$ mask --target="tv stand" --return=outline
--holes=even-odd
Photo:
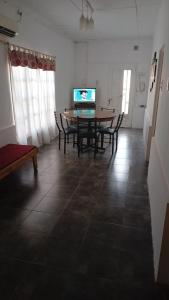
[[[94,103],[75,103],[74,105],[75,109],[96,109],[96,104]]]

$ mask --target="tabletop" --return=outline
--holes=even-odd
[[[78,109],[76,110],[72,110],[64,112],[63,114],[65,118],[71,120],[75,120],[77,117],[82,118],[85,120],[90,120],[95,119],[100,122],[109,121],[113,120],[116,116],[112,111],[100,110],[88,109]]]

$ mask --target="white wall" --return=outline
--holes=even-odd
[[[164,62],[162,78],[163,82],[163,87],[160,96],[157,119],[156,131],[151,146],[149,169],[148,179],[150,199],[151,208],[152,228],[153,238],[154,256],[154,260],[156,280],[158,278],[158,274],[160,259],[162,237],[163,233],[163,229],[166,212],[166,206],[169,201],[169,91],[167,91],[167,81],[169,77],[169,37],[168,33],[169,29],[169,0],[163,0],[156,30],[156,33],[154,41],[153,54],[156,50],[158,54],[163,45],[165,45],[164,56]],[[149,94],[145,121],[145,130],[151,125],[154,100],[154,92]],[[169,284],[169,278],[165,278],[165,283],[168,282]]]
[[[115,39],[111,41],[101,40],[103,41],[91,41],[84,43],[76,43],[75,48],[75,81],[74,85],[77,86],[92,85],[96,86],[99,92],[97,95],[97,103],[100,105],[106,105],[108,99],[112,97],[110,90],[110,75],[113,69],[120,68],[130,68],[134,69],[136,75],[134,101],[133,106],[132,127],[137,128],[143,128],[144,114],[144,109],[139,107],[142,105],[146,105],[147,100],[148,82],[152,50],[152,38],[147,38],[139,40],[140,47],[139,51],[134,51],[133,46],[139,43],[137,39]],[[143,93],[138,92],[138,74],[144,75],[140,78],[145,82],[146,88]]]
[[[70,106],[71,94],[74,78],[74,43],[70,40],[65,37],[55,33],[45,25],[43,25],[42,20],[26,8],[23,8],[23,18],[21,24],[19,24],[19,35],[15,38],[10,40],[11,43],[39,51],[48,54],[56,56],[56,108],[60,111],[66,107]],[[0,90],[3,90],[3,95],[1,92],[0,99],[0,146],[4,144],[8,141],[14,142],[15,140],[13,127],[11,127],[12,113],[11,106],[11,102],[9,92],[9,84],[7,83],[6,72],[4,75],[0,64]],[[18,7],[13,4],[1,3],[0,1],[0,13],[4,15],[12,18],[16,20],[18,18],[16,15],[16,8]],[[4,138],[7,134],[9,138]],[[4,55],[3,51],[0,55]]]
[[[15,143],[16,141],[16,137],[15,139],[16,134],[15,130],[15,126],[13,126],[13,118],[11,100],[9,86],[8,66],[7,59],[7,47],[2,44],[0,44],[0,94],[0,147],[8,143]]]

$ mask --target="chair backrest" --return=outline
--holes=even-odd
[[[60,113],[60,119],[61,127],[64,133],[65,133],[65,129],[63,124],[63,120],[62,113]]]
[[[116,108],[112,108],[102,107],[100,108],[102,112],[103,111],[105,110],[108,111],[112,111],[113,116],[114,115],[116,110],[114,109]],[[110,123],[110,126],[108,127],[112,128],[113,126],[114,118],[113,118]]]
[[[97,119],[88,120],[84,120],[84,118],[78,117],[77,118],[77,133],[79,136],[82,131],[84,135],[84,129],[86,134],[86,135],[90,133],[96,134],[97,132]]]
[[[110,107],[101,107],[101,109],[100,107],[101,111],[105,110],[110,111],[112,111],[113,117],[114,115],[116,110],[114,109],[116,108],[110,108],[112,107],[108,108]],[[113,118],[110,123],[110,126],[108,127],[112,128],[113,126],[114,118]]]
[[[60,129],[59,123],[58,125],[57,114],[55,110],[54,113],[55,121],[58,131],[61,132],[63,131]]]
[[[114,114],[116,110],[115,109],[115,108],[102,107],[100,108],[103,112],[103,110],[112,111]]]
[[[81,132],[79,131],[83,129],[85,128],[88,128],[89,126],[89,121],[84,119],[85,118],[82,118],[78,116],[77,117],[77,124],[76,122],[77,126],[77,131]]]
[[[66,122],[68,129],[70,126],[68,120],[66,118]],[[66,112],[70,109],[65,108],[64,112],[65,111]]]
[[[124,115],[124,111],[122,114],[119,114],[116,126],[115,128],[115,132],[116,132],[120,129],[123,119]]]

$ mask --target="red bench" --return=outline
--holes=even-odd
[[[38,148],[34,146],[28,145],[8,144],[0,149],[0,179],[4,178],[6,176],[15,170],[20,166],[26,161],[30,159],[32,159],[33,162],[34,172],[37,172],[37,158]]]

